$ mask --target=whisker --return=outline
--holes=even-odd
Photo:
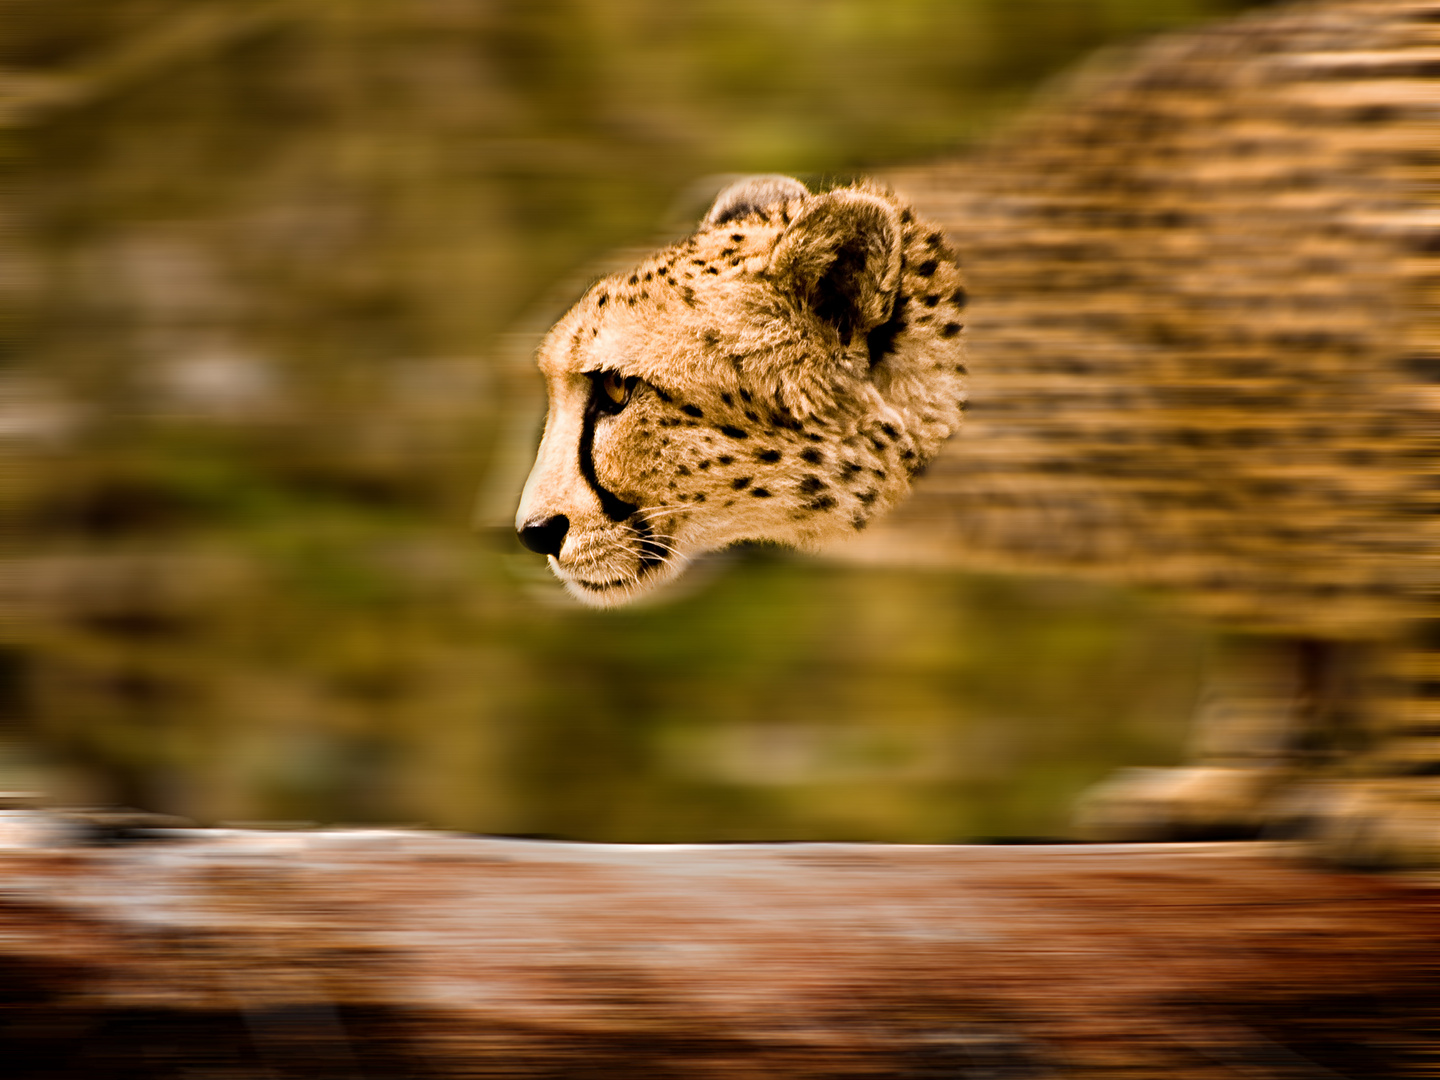
[[[674,555],[682,555],[682,553],[670,540],[653,537],[648,537],[641,540],[641,546]]]
[[[678,512],[683,509],[671,506],[658,506],[660,507],[643,508],[632,514],[630,518],[648,522],[666,515]]]
[[[647,537],[641,539],[640,543],[642,547],[663,552],[668,555],[673,555],[688,561],[688,557],[678,548],[673,544],[673,538]]]

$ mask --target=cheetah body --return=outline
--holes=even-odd
[[[516,521],[526,545],[544,551],[576,597],[596,605],[623,602],[674,576],[697,553],[749,538],[814,547],[846,537],[855,552],[908,550],[962,566],[1094,573],[1164,590],[1231,627],[1329,647],[1381,642],[1392,659],[1364,702],[1368,742],[1335,767],[1334,820],[1374,822],[1378,803],[1404,804],[1377,860],[1440,862],[1440,469],[1440,338],[1435,317],[1440,163],[1433,127],[1440,107],[1440,5],[1431,0],[1337,0],[1282,8],[1149,45],[1122,67],[1088,71],[1004,138],[976,155],[891,176],[903,198],[872,184],[814,195],[787,178],[756,178],[725,190],[696,234],[628,273],[603,280],[551,331],[539,353],[552,404],[546,434]],[[1237,770],[1233,739],[1198,781],[1199,802],[1255,803],[1298,772],[1294,755],[1269,751],[1266,768]],[[1293,732],[1259,742],[1304,744]]]

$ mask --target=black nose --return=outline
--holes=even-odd
[[[544,555],[552,555],[558,557],[570,524],[567,517],[563,515],[556,515],[540,521],[528,523],[517,531],[521,545],[532,551]]]

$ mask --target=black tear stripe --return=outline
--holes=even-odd
[[[621,499],[601,485],[597,476],[593,459],[593,446],[596,421],[602,413],[602,391],[595,385],[586,404],[578,449],[579,467],[583,477],[596,495],[607,518],[617,523],[625,521],[638,511],[639,505]]]
[[[607,518],[618,523],[627,521],[638,537],[640,550],[638,559],[637,578],[663,564],[666,556],[666,547],[655,536],[649,523],[642,521],[629,521],[640,509],[639,505],[622,500],[600,484],[593,461],[593,445],[596,422],[599,416],[605,414],[608,401],[597,384],[593,388],[585,409],[578,449],[579,465],[582,475],[597,497]]]

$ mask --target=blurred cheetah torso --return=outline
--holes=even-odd
[[[896,175],[895,185],[945,228],[963,254],[975,300],[968,317],[973,404],[964,429],[873,544],[906,547],[974,565],[1093,571],[1167,589],[1203,610],[1255,629],[1323,637],[1384,636],[1433,604],[1440,539],[1435,466],[1440,370],[1436,325],[1440,88],[1440,4],[1356,2],[1284,8],[1154,44],[1120,74],[1088,72],[1063,99],[981,156]]]

